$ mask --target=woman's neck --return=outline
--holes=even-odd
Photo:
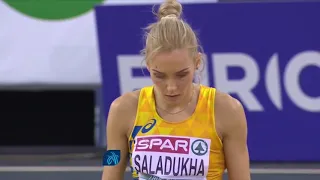
[[[155,104],[156,108],[164,111],[170,114],[176,114],[185,110],[191,103],[196,96],[196,90],[195,85],[192,84],[192,86],[189,91],[185,94],[182,101],[178,103],[166,103],[164,99],[160,94],[161,93],[154,92]]]

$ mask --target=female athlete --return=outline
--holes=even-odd
[[[250,180],[249,163],[249,157],[247,147],[247,129],[245,113],[242,106],[236,99],[213,88],[193,83],[194,76],[202,63],[202,55],[199,51],[199,45],[196,35],[188,23],[181,19],[182,5],[175,0],[168,0],[160,6],[158,13],[158,21],[146,27],[146,43],[143,52],[153,85],[133,92],[127,93],[115,99],[110,108],[107,123],[107,134],[108,150],[121,150],[120,162],[114,166],[104,166],[102,180],[120,180],[124,178],[124,173],[129,159],[133,179],[150,179],[221,180],[226,169],[230,180]]]

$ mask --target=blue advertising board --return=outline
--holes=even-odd
[[[239,3],[189,4],[184,6],[184,14],[186,19],[199,34],[199,38],[206,54],[207,60],[203,84],[209,85],[230,94],[240,100],[243,104],[246,112],[248,125],[248,144],[251,161],[320,161],[320,25],[319,21],[320,13],[320,2],[293,2],[291,3]],[[106,115],[112,100],[124,93],[151,84],[150,78],[141,74],[141,62],[144,58],[138,54],[143,47],[142,29],[155,20],[151,12],[153,6],[98,6],[96,10],[96,19],[102,71],[104,104]]]

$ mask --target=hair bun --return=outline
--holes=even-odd
[[[180,18],[182,11],[182,5],[176,0],[166,0],[165,2],[161,4],[159,8],[158,13],[157,15],[159,20],[164,17],[175,17]]]

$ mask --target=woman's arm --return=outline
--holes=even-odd
[[[118,164],[113,166],[104,166],[102,176],[102,180],[123,180],[124,175],[128,160],[128,140],[127,136],[129,128],[131,123],[134,119],[136,110],[137,99],[133,97],[132,93],[130,93],[118,98],[111,104],[108,117],[107,124],[107,150],[120,150],[120,160]]]
[[[250,180],[250,164],[248,151],[247,144],[247,126],[246,119],[243,107],[239,101],[226,94],[222,94],[219,101],[217,114],[220,121],[222,125],[222,137],[223,144],[228,175],[229,180]]]

